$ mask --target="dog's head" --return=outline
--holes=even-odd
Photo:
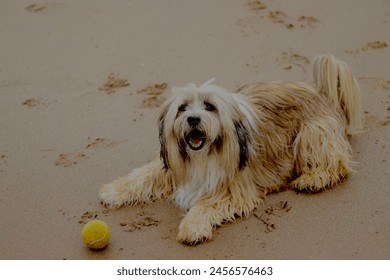
[[[233,169],[243,169],[250,157],[253,142],[254,114],[246,102],[242,100],[240,96],[230,93],[219,87],[207,83],[199,87],[191,84],[183,88],[172,88],[173,95],[162,107],[159,119],[159,130],[161,149],[161,155],[165,168],[172,168],[192,159],[199,158],[204,160],[211,155],[218,155],[222,167]]]

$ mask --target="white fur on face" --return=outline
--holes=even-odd
[[[186,209],[191,207],[205,194],[213,194],[218,186],[225,184],[235,176],[233,175],[246,165],[250,155],[254,150],[252,146],[248,145],[252,140],[256,117],[252,109],[239,97],[220,88],[212,85],[198,88],[194,88],[190,86],[176,90],[176,96],[169,101],[163,108],[160,118],[160,130],[161,156],[166,168],[176,173],[178,186],[172,198],[177,204]]]
[[[197,151],[210,149],[210,147],[221,133],[221,129],[219,117],[219,114],[215,106],[204,99],[204,97],[197,95],[192,100],[184,99],[180,103],[173,127],[173,132],[177,138],[181,138],[186,145],[187,152],[189,153]]]

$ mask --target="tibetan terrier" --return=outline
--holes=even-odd
[[[212,238],[214,228],[239,216],[247,215],[261,203],[266,194],[288,188],[314,193],[334,186],[346,178],[351,171],[352,151],[348,137],[363,131],[363,118],[362,99],[359,87],[348,65],[330,56],[317,56],[313,67],[315,87],[296,82],[255,83],[240,88],[236,94],[208,82],[198,87],[192,83],[182,88],[172,88],[173,96],[163,106],[158,120],[160,145],[160,158],[132,171],[129,175],[117,179],[103,187],[100,192],[100,200],[105,206],[113,208],[166,198],[170,198],[187,212],[180,224],[177,237],[178,241],[188,244],[197,244]]]

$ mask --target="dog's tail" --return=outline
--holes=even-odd
[[[352,135],[363,132],[364,126],[364,115],[362,101],[362,95],[357,81],[348,65],[330,55],[320,55],[315,58],[313,71],[315,83],[318,92],[326,98],[331,105],[337,110],[344,113],[347,123],[347,134]]]

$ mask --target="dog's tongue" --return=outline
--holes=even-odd
[[[191,145],[192,146],[196,148],[197,147],[201,145],[203,140],[203,137],[195,136],[197,137],[191,137],[190,141]]]

